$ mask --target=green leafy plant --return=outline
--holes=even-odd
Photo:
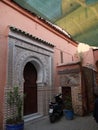
[[[70,96],[66,96],[66,99],[64,103],[65,109],[72,110],[73,110],[71,97]]]
[[[15,86],[16,87],[12,87],[14,88],[8,92],[7,95],[7,102],[9,106],[10,110],[11,108],[13,112],[12,111],[12,116],[8,119],[7,119],[6,123],[10,124],[8,123],[13,124],[18,124],[18,123],[23,121],[22,116],[22,111],[23,101],[24,95],[21,95],[20,90],[19,92],[19,87]]]

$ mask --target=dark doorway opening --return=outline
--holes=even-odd
[[[32,63],[28,62],[25,66],[23,74],[24,78],[24,92],[25,96],[24,101],[24,115],[27,115],[32,114],[37,112],[37,86],[36,82],[37,78],[37,73],[36,69]]]
[[[62,96],[63,100],[67,100],[66,99],[68,96],[71,97],[71,87],[62,87]]]

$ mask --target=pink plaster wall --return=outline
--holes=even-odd
[[[32,16],[32,15],[25,11],[25,14],[23,10],[24,9],[22,9],[15,5],[12,8],[11,5],[10,0],[1,0],[0,3],[0,112],[1,110],[0,115],[0,123],[2,123],[2,119],[1,118],[3,118],[2,116],[3,110],[3,103],[1,103],[4,99],[4,88],[6,85],[7,67],[7,52],[8,42],[7,44],[8,28],[10,26],[15,26],[15,27],[27,32],[41,39],[51,43],[55,45],[54,52],[55,52],[54,55],[54,78],[56,81],[56,65],[60,64],[60,51],[63,51],[63,58],[64,56],[63,62],[66,63],[71,62],[73,61],[73,57],[76,52],[77,47],[76,43],[75,43],[71,40],[65,36],[61,34],[51,27],[39,20],[36,16]],[[2,100],[1,98],[2,96]],[[56,87],[56,84],[55,85]]]
[[[94,70],[96,70],[95,61],[95,59],[96,55],[94,58],[94,52],[92,47],[86,44],[82,43],[81,42],[78,46],[78,54],[80,58],[80,60],[82,64],[82,66],[84,66]]]
[[[93,51],[95,64],[97,73],[98,71],[98,49],[94,49]]]
[[[83,53],[83,57],[82,66],[85,66],[90,68],[96,70],[95,63],[94,54],[93,53],[93,49],[91,47],[88,51],[84,52]]]
[[[98,49],[94,50],[93,50],[95,62],[95,65],[98,60]]]
[[[77,48],[75,44],[73,45],[72,45],[74,42],[70,40],[70,41],[65,40],[68,39],[62,35],[61,34],[56,32],[55,30],[50,27],[46,25],[42,22],[35,16],[31,16],[31,14],[26,15],[27,12],[25,12],[25,16],[23,13],[21,13],[13,8],[9,6],[4,3],[0,2],[0,18],[3,18],[0,21],[0,28],[1,26],[3,30],[7,31],[9,25],[10,26],[15,26],[15,27],[27,32],[33,35],[34,36],[38,37],[42,39],[55,45],[55,49],[53,50],[55,50],[54,57],[55,61],[54,62],[54,72],[56,67],[56,65],[60,63],[61,59],[60,61],[60,52],[62,49],[63,53],[63,62],[68,63],[68,62],[72,62],[73,60],[73,56],[75,53]],[[23,12],[22,8],[21,10],[20,8],[21,12]],[[7,0],[2,0],[5,1],[9,1]]]

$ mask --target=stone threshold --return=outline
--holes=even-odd
[[[38,119],[43,117],[44,116],[38,113],[33,113],[35,114],[29,114],[31,115],[24,116],[24,122],[25,124],[29,124],[34,122],[38,120],[40,120]]]

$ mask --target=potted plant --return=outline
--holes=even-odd
[[[24,122],[22,117],[22,113],[23,101],[24,95],[21,95],[20,90],[19,92],[19,87],[15,86],[16,87],[12,87],[14,88],[8,92],[7,95],[7,102],[9,106],[9,109],[12,110],[12,115],[11,113],[10,119],[9,117],[6,121],[6,130],[23,130],[24,128]]]
[[[64,114],[66,118],[66,119],[71,120],[73,119],[74,115],[72,104],[71,96],[68,96],[67,95],[66,100],[64,103]]]

